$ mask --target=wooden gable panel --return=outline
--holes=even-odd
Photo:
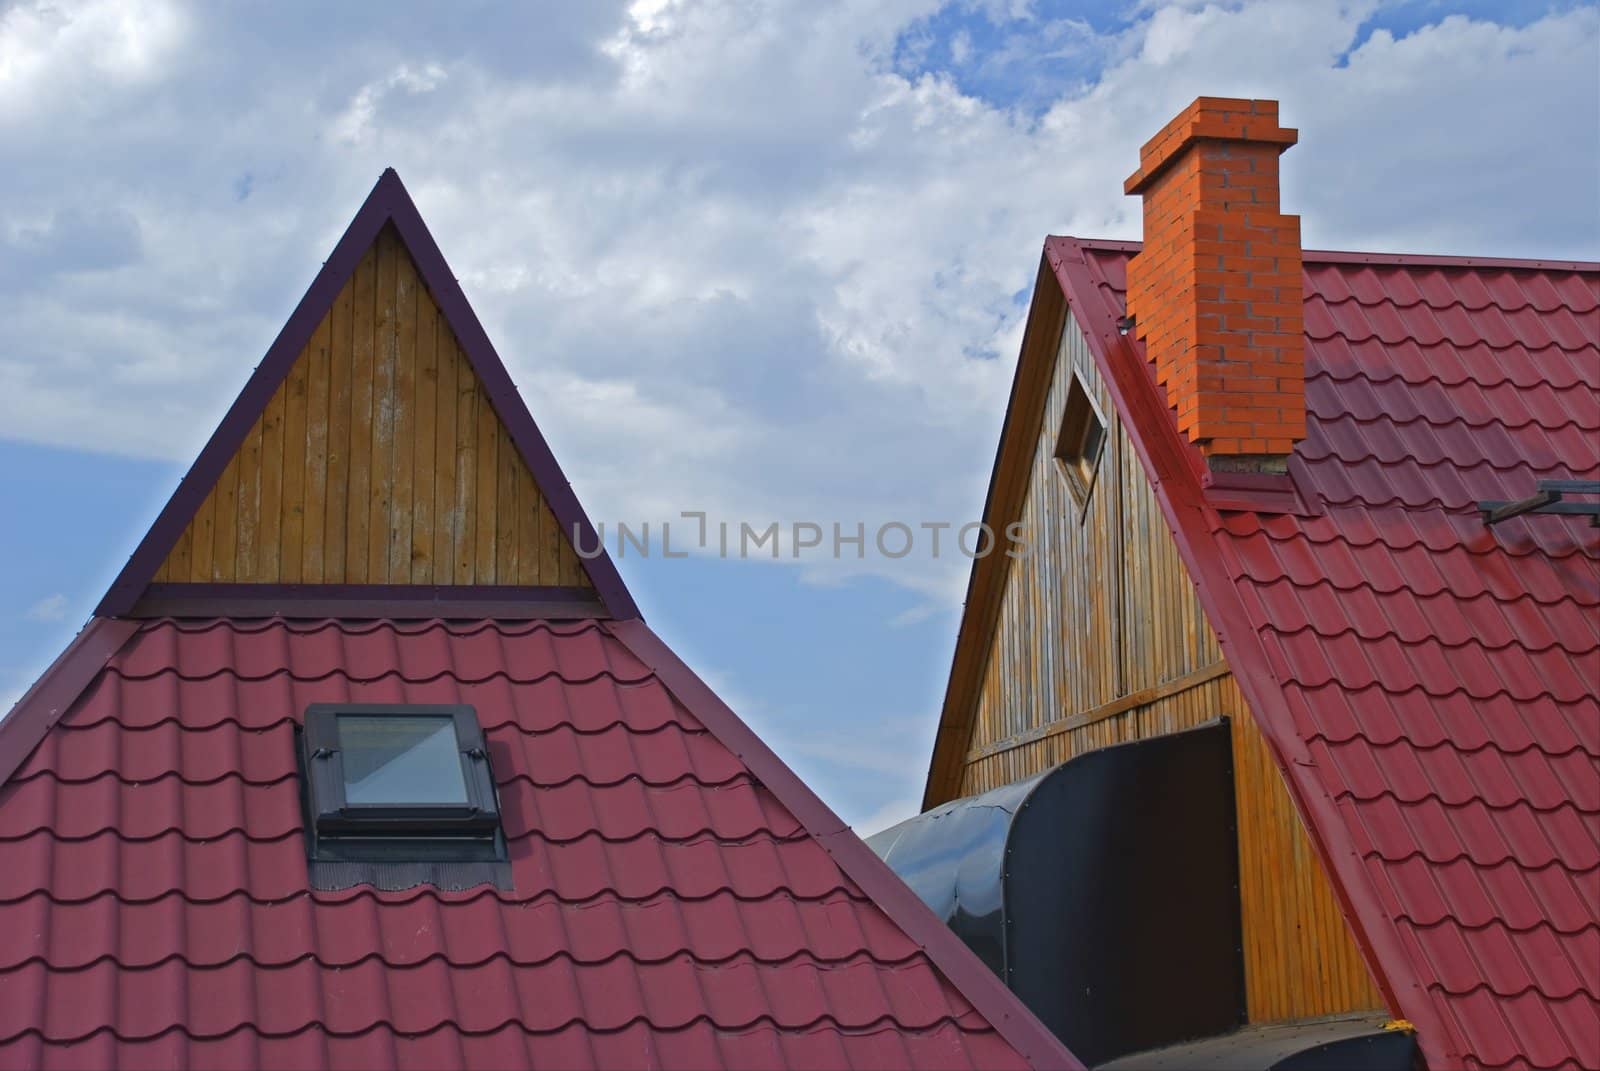
[[[1231,718],[1247,1000],[1250,1021],[1265,1022],[1380,1009],[1384,1004],[1264,737],[1230,671],[1155,495],[1079,326],[1069,313],[1062,330],[1031,458],[1020,517],[1028,554],[1008,564],[997,622],[989,643],[957,796],[976,794],[1040,772],[1089,751],[1190,728],[1223,714]],[[1108,420],[1103,453],[1088,502],[1080,505],[1055,457],[1057,438],[1074,374]]]
[[[593,586],[567,534],[562,531],[480,381],[392,225],[383,227],[155,575],[158,582],[432,585]]]

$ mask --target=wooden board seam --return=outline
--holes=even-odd
[[[1059,718],[1019,734],[999,740],[968,752],[966,758],[969,763],[1086,726],[1192,689],[1226,675],[1230,672],[1227,662],[1218,662],[1181,676],[1118,698],[1089,710]]]

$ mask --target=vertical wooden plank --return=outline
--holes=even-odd
[[[477,515],[475,492],[478,472],[477,455],[478,382],[458,344],[456,353],[457,373],[457,402],[455,468],[455,496],[452,538],[454,546],[454,580],[456,584],[472,584],[475,580]]]
[[[214,530],[214,521],[218,490],[215,485],[207,494],[190,523],[192,533],[190,574],[184,579],[196,582],[210,582],[213,578],[212,573]]]
[[[459,402],[458,387],[458,354],[454,338],[441,318],[436,323],[436,344],[439,372],[435,422],[434,554],[433,583],[442,585],[454,582],[457,567],[455,534],[459,525],[457,507],[457,422]]]
[[[1293,966],[1296,946],[1293,915],[1283,900],[1282,891],[1287,886],[1292,867],[1282,840],[1283,816],[1277,797],[1271,790],[1273,767],[1261,744],[1260,733],[1253,728],[1251,756],[1255,805],[1262,810],[1261,840],[1252,848],[1261,855],[1265,864],[1261,908],[1273,939],[1268,962],[1269,1005],[1273,1018],[1287,1018],[1292,1007],[1293,989]]]
[[[416,431],[416,375],[418,282],[414,264],[402,245],[396,242],[395,275],[395,341],[393,480],[390,518],[388,574],[390,583],[404,584],[411,581],[414,514],[414,455]]]
[[[370,528],[373,491],[373,450],[376,296],[376,284],[378,249],[376,243],[365,255],[355,271],[352,313],[353,354],[349,484],[346,527],[345,583],[366,583],[369,579]]]
[[[539,583],[539,543],[544,506],[529,469],[518,456],[516,468],[517,502],[517,528],[518,550],[516,583],[523,585],[535,585]]]
[[[1241,931],[1243,942],[1247,1015],[1250,1021],[1258,1021],[1265,1008],[1263,985],[1266,968],[1264,953],[1270,943],[1259,938],[1260,913],[1258,907],[1260,879],[1260,858],[1250,847],[1258,842],[1259,809],[1251,806],[1251,787],[1253,782],[1248,745],[1248,730],[1241,719],[1234,719],[1230,726],[1234,760],[1236,808],[1236,833],[1240,882]]]
[[[539,583],[546,585],[562,585],[562,547],[570,537],[562,532],[562,526],[545,500],[540,513]]]
[[[256,582],[271,583],[281,581],[281,513],[284,454],[283,432],[287,399],[286,381],[272,396],[262,416],[262,438],[258,480],[260,489],[258,499],[256,547],[251,579]]]
[[[332,333],[332,309],[315,330],[308,356],[307,380],[305,465],[302,502],[303,530],[300,577],[303,582],[320,583],[324,581],[325,520],[328,480],[329,403],[331,383],[330,352]]]
[[[570,539],[563,538],[558,540],[560,568],[559,582],[562,586],[583,587],[591,586],[583,562],[578,556]]]
[[[281,562],[278,576],[284,583],[299,583],[302,579],[305,490],[308,450],[307,419],[309,367],[318,344],[318,331],[312,337],[291,368],[284,387],[285,398],[283,426],[281,511],[279,520]]]
[[[415,312],[416,367],[414,408],[416,419],[413,436],[412,521],[410,576],[413,583],[430,584],[434,583],[435,539],[435,468],[439,386],[439,361],[437,343],[437,308],[430,294],[419,284],[416,289]]]
[[[214,504],[212,567],[212,581],[230,582],[235,579],[236,569],[239,455],[235,454],[225,467],[213,492]]]
[[[481,384],[476,396],[477,412],[476,548],[475,561],[476,583],[483,584],[497,582],[496,567],[497,525],[498,419]]]
[[[192,548],[194,537],[192,520],[190,525],[186,526],[153,578],[157,582],[188,582],[191,568]]]
[[[355,371],[355,329],[354,296],[356,279],[363,269],[360,264],[337,296],[332,311],[330,334],[330,388],[327,444],[328,454],[327,495],[324,523],[324,583],[344,583],[349,581],[348,558],[349,501],[351,490],[351,452],[354,441]]]
[[[523,519],[518,507],[517,490],[522,463],[503,423],[497,421],[496,447],[498,462],[497,487],[497,508],[496,575],[498,584],[513,584],[517,582],[520,562],[521,531]]]
[[[1304,836],[1299,836],[1296,827],[1286,822],[1285,832],[1292,847],[1289,855],[1293,868],[1293,884],[1287,891],[1293,914],[1296,933],[1298,958],[1294,991],[1296,1006],[1293,1013],[1298,1017],[1308,1014],[1300,1009],[1310,1006],[1321,994],[1321,970],[1314,942],[1314,912],[1307,910],[1312,900],[1311,888],[1312,868],[1314,864],[1313,850]]]
[[[392,532],[391,516],[395,479],[395,422],[398,351],[396,280],[397,258],[401,253],[398,240],[391,227],[386,226],[379,236],[375,289],[373,412],[371,432],[370,495],[368,506],[367,579],[369,583],[388,583],[390,570],[389,540]]]
[[[240,582],[254,582],[256,539],[260,505],[263,420],[259,417],[251,428],[240,448],[238,456],[238,483],[236,505],[236,529],[234,579]]]

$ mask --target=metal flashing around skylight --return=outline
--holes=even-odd
[[[302,750],[309,858],[324,862],[415,863],[488,862],[505,858],[498,803],[483,735],[473,708],[467,705],[313,704],[306,711]]]

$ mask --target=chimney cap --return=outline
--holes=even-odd
[[[1275,144],[1281,152],[1298,141],[1298,129],[1280,127],[1278,123],[1279,102],[1272,100],[1259,100],[1200,96],[1141,147],[1139,168],[1124,183],[1125,194],[1140,193],[1148,187],[1160,173],[1191,145],[1201,139],[1224,141]]]

